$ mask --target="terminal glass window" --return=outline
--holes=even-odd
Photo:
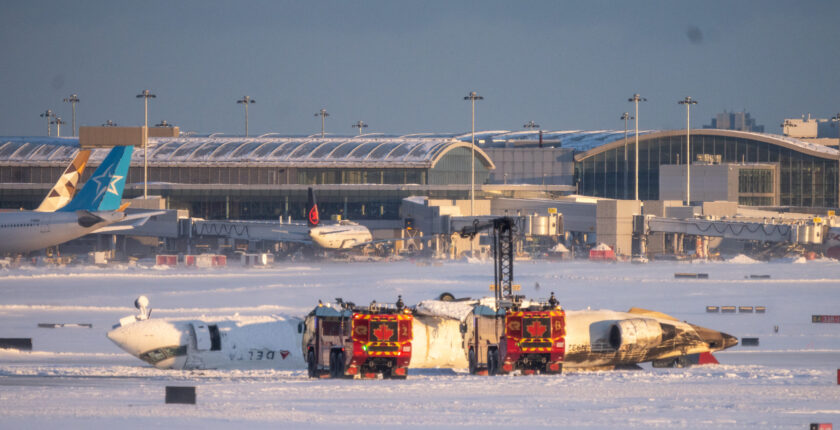
[[[691,139],[692,163],[697,162],[698,155],[704,162],[725,163],[779,163],[779,205],[799,207],[838,207],[837,161],[808,155],[787,148],[756,140],[725,136],[705,135],[694,135]],[[628,168],[623,163],[624,146],[590,156],[576,163],[575,175],[580,194],[609,198],[632,198],[635,184],[635,149],[631,142],[628,153]],[[643,200],[659,200],[659,166],[663,164],[686,164],[685,136],[664,136],[639,142],[638,178],[639,198]],[[747,176],[738,186],[753,189],[766,189],[768,193],[775,193],[773,173],[770,169],[766,173],[754,172],[741,172]],[[625,182],[629,191],[625,197]],[[748,191],[760,194],[764,191]]]
[[[739,193],[773,193],[773,179],[772,170],[768,169],[739,169]]]

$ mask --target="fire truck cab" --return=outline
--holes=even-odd
[[[413,317],[409,310],[403,306],[401,298],[396,305],[385,306],[374,303],[365,308],[359,308],[352,304],[337,299],[338,305],[320,304],[308,315],[303,323],[303,354],[307,361],[308,375],[312,377],[332,377],[337,378],[348,377],[373,378],[380,374],[385,378],[405,379],[411,356],[411,349]]]
[[[518,299],[512,302],[501,303],[498,310],[482,305],[477,305],[461,327],[470,373],[495,375],[506,374],[518,370],[525,374],[543,373],[548,374],[561,374],[565,350],[565,314],[552,295],[551,299],[545,303],[532,303],[525,306],[517,306]]]

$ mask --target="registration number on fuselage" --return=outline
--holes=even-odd
[[[252,349],[247,351],[244,358],[250,361],[254,361],[273,360],[278,359],[285,360],[290,353],[288,350],[278,350],[256,349]]]

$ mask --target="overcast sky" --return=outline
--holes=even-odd
[[[355,120],[368,122],[367,132],[401,133],[469,131],[471,107],[462,98],[474,89],[485,98],[477,104],[477,129],[519,130],[531,119],[546,129],[622,129],[621,112],[633,110],[627,98],[638,92],[649,100],[640,106],[640,129],[668,129],[685,127],[685,109],[675,102],[689,95],[700,102],[692,108],[692,127],[708,124],[715,112],[747,110],[770,132],[778,133],[782,119],[808,114],[825,118],[840,112],[840,1],[664,1],[660,2],[460,1],[137,1],[108,1],[3,1],[0,10],[0,135],[44,135],[47,126],[39,114],[51,108],[69,123],[72,109],[61,100],[73,93],[79,94],[78,125],[99,125],[109,119],[121,125],[143,125],[143,105],[135,96],[146,87],[158,96],[150,104],[150,125],[164,119],[190,132],[244,134],[244,111],[235,101],[247,94],[257,101],[250,108],[250,133],[310,134],[321,130],[317,110],[327,108],[327,132],[352,135]]]

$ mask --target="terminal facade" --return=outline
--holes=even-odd
[[[633,200],[635,189],[635,142],[632,131],[625,142],[623,131],[524,131],[477,131],[475,152],[470,147],[471,134],[439,134],[336,136],[265,136],[252,138],[216,136],[149,137],[149,194],[166,197],[168,209],[187,209],[192,216],[208,219],[272,220],[280,218],[303,219],[307,187],[316,186],[322,216],[338,215],[355,220],[398,219],[402,199],[412,196],[457,200],[469,199],[471,164],[474,156],[476,198],[517,197],[551,198],[566,194]],[[737,174],[728,187],[739,190],[728,198],[749,206],[783,206],[814,209],[838,207],[838,150],[785,136],[726,130],[704,129],[691,131],[692,181],[701,171],[699,165],[737,165]],[[4,210],[36,207],[81,145],[79,138],[37,137],[0,138],[0,205]],[[673,169],[685,164],[685,131],[641,131],[639,138],[639,200],[660,200],[663,165]],[[143,151],[137,147],[124,194],[129,198],[143,195]],[[97,166],[108,150],[96,148],[89,163]]]

